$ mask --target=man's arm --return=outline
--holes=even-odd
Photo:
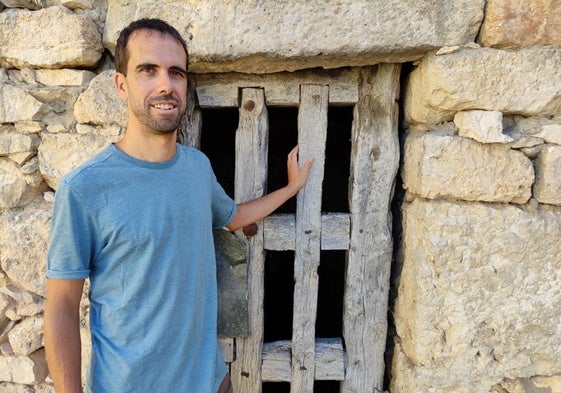
[[[309,170],[313,163],[313,159],[308,159],[301,168],[298,164],[298,145],[289,153],[287,161],[288,183],[286,186],[264,196],[238,205],[237,211],[234,217],[227,227],[230,231],[234,231],[240,228],[256,222],[267,216],[296,194],[304,185],[307,179]]]
[[[84,283],[84,279],[76,280],[69,280],[47,279],[47,298],[44,316],[44,336],[47,361],[50,373],[57,393],[77,393],[82,392],[81,377],[81,359],[80,322],[79,307]]]

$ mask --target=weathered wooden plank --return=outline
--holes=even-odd
[[[218,343],[221,349],[224,359],[226,363],[230,363],[233,362],[234,358],[234,339],[232,338],[218,338]]]
[[[179,128],[177,136],[179,143],[199,149],[200,145],[202,124],[202,114],[200,109],[198,106],[198,102],[196,88],[196,81],[193,75],[189,73],[187,96],[187,106],[185,114],[182,119]]]
[[[263,90],[254,88],[242,89],[239,124],[236,137],[235,199],[238,203],[247,201],[261,196],[265,193],[267,169],[268,141],[268,119]],[[231,365],[231,376],[235,392],[261,393],[261,361],[264,323],[263,310],[264,284],[264,270],[265,252],[263,246],[263,225],[259,223],[257,233],[254,237],[247,239],[248,281],[248,301],[250,337],[236,339],[236,358]],[[237,235],[244,237],[241,229]]]
[[[315,345],[315,380],[344,380],[345,376],[345,355],[341,338],[321,338],[316,340]],[[277,341],[264,344],[263,351],[262,378],[264,382],[291,382],[291,341]]]
[[[329,84],[330,104],[341,105],[355,104],[358,100],[358,72],[356,68],[348,69],[325,70],[319,71],[309,70],[261,75],[236,73],[206,74],[197,75],[197,91],[201,107],[238,107],[239,95],[238,88],[259,86],[265,89],[266,104],[270,106],[298,106],[300,101],[300,85],[307,84]]]
[[[390,207],[399,161],[398,129],[398,109],[400,64],[381,64],[376,67],[364,69],[360,78],[362,82],[360,99],[355,108],[352,135],[350,203],[352,223],[350,248],[347,265],[343,315],[344,321],[343,331],[349,365],[341,391],[347,393],[369,393],[383,390],[384,358],[387,330],[387,313],[389,290],[389,282],[392,254],[392,241]]]
[[[298,117],[298,136],[300,151],[300,161],[305,162],[309,157],[314,157],[314,164],[310,171],[307,183],[297,194],[296,233],[294,272],[294,301],[292,347],[292,374],[291,393],[307,393],[313,391],[314,377],[315,337],[315,323],[317,307],[318,287],[318,276],[317,271],[320,261],[321,209],[321,198],[324,170],[329,86],[311,85],[301,85],[301,100]]]
[[[291,214],[274,214],[264,219],[264,249],[269,250],[281,251],[295,249],[296,227],[295,215]],[[350,214],[346,213],[324,213],[321,217],[321,250],[345,250],[349,248],[350,228]]]

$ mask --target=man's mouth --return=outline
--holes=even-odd
[[[167,103],[163,104],[153,104],[152,106],[157,109],[162,110],[171,110],[176,108],[176,105]]]

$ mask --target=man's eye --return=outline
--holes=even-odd
[[[185,74],[183,72],[176,70],[172,70],[171,73],[174,77],[183,78],[185,77]]]

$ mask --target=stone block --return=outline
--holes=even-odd
[[[0,156],[5,156],[11,154],[20,153],[35,152],[39,144],[40,140],[39,136],[35,134],[22,134],[15,132],[0,132]]]
[[[20,167],[12,160],[0,157],[0,209],[5,208],[13,208],[25,205],[44,190],[41,178],[37,178],[34,174],[26,174],[22,172]]]
[[[96,125],[118,125],[126,128],[127,120],[127,104],[117,94],[113,80],[115,71],[111,70],[107,70],[95,77],[90,83],[87,88],[78,98],[74,106],[74,117],[78,123],[82,123]]]
[[[37,82],[47,86],[81,86],[87,84],[95,77],[95,73],[90,71],[80,70],[64,69],[52,70],[44,69],[35,71],[35,78]]]
[[[34,317],[25,318],[14,327],[11,330],[8,335],[8,339],[14,354],[22,356],[27,356],[43,347],[43,316],[32,316]]]
[[[5,210],[0,216],[0,266],[13,283],[31,292],[46,297],[45,263],[48,244],[52,204],[45,201],[41,196],[24,208]],[[30,303],[35,301],[31,295],[31,300],[24,298],[20,300],[16,299],[19,303]],[[22,292],[14,292],[13,296],[24,296]]]
[[[0,84],[0,123],[12,123],[22,121],[42,120],[41,119],[48,109],[47,106],[19,87],[5,84]]]
[[[447,55],[425,57],[411,73],[404,98],[406,121],[412,126],[428,129],[433,125],[452,120],[455,114],[460,111],[475,110],[500,111],[503,115],[544,116],[561,115],[561,48],[547,47],[533,47],[512,51],[488,48],[466,49]]]
[[[513,138],[503,134],[503,117],[501,112],[497,111],[489,111],[473,110],[471,111],[459,111],[454,117],[454,122],[458,130],[458,135],[465,137],[470,138],[482,143],[505,143],[513,141]]]
[[[561,4],[560,0],[487,0],[485,16],[478,39],[480,45],[504,48],[515,48],[531,46],[548,45],[561,46]]]
[[[104,148],[110,143],[120,139],[116,136],[82,135],[60,133],[62,134],[45,134],[38,150],[39,164],[40,171],[47,183],[51,188],[56,189],[59,181],[61,177],[89,159]]]
[[[62,6],[53,6],[36,11],[32,11],[20,9],[8,9],[0,13],[0,46],[2,50],[0,57],[0,67],[13,68],[67,68],[94,67],[100,59],[103,51],[100,32],[97,26],[89,17],[77,14]]]
[[[545,144],[541,149],[534,161],[536,176],[535,183],[533,189],[533,193],[538,202],[543,203],[561,206],[561,146]]]
[[[119,31],[134,19],[146,16],[162,18],[175,26],[188,42],[191,54],[191,69],[195,72],[226,72],[230,71],[265,73],[318,67],[335,68],[344,66],[406,61],[420,58],[426,53],[446,45],[458,45],[474,41],[483,18],[484,0],[456,0],[429,2],[410,0],[327,0],[319,4],[315,2],[282,0],[268,0],[257,2],[224,2],[209,0],[168,0],[165,7],[158,1],[133,2],[125,0],[109,0],[103,40],[106,47],[113,51]]]
[[[500,144],[480,144],[470,139],[452,135],[443,135],[436,133],[414,132],[407,136],[405,143],[404,162],[402,169],[403,187],[413,194],[430,199],[445,198],[472,201],[526,203],[531,195],[531,189],[534,178],[534,171],[531,161],[521,152]]]
[[[30,385],[42,382],[44,381],[48,373],[44,350],[40,350],[26,357],[20,356],[12,356],[0,355],[0,382],[7,382]]]
[[[399,345],[393,368],[394,393],[425,392],[488,393],[493,386],[507,378],[517,379],[538,376],[559,375],[561,371],[561,332],[559,325],[561,314],[561,209],[549,206],[528,205],[521,208],[514,205],[416,200],[404,206],[403,233],[403,269],[394,313]]]

